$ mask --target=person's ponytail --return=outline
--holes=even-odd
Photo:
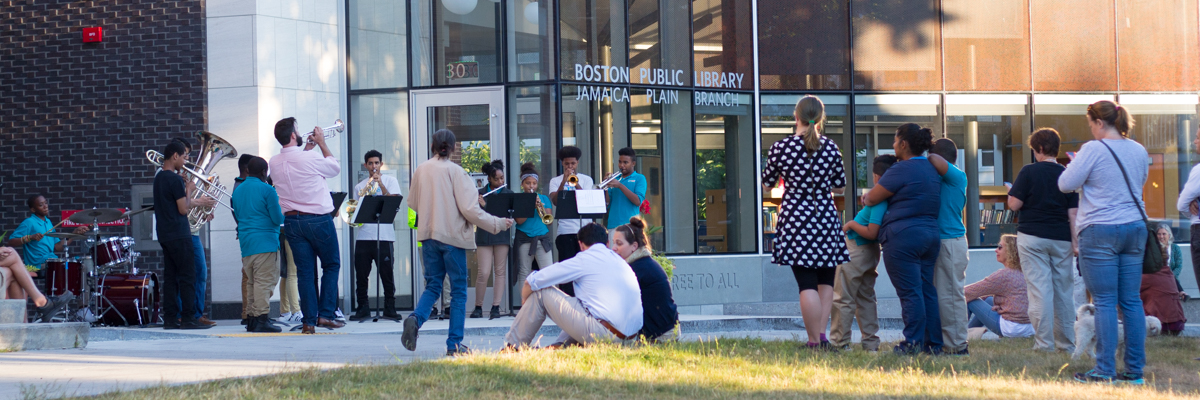
[[[797,122],[798,126],[809,126],[808,132],[804,135],[803,140],[806,150],[811,154],[817,151],[821,146],[821,128],[823,128],[825,117],[825,112],[823,102],[818,98],[812,95],[808,95],[801,98],[795,107],[794,113],[795,117],[799,119]]]
[[[1116,114],[1113,123],[1114,128],[1124,137],[1128,137],[1131,130],[1132,130],[1133,120],[1127,108],[1119,106],[1116,109]]]

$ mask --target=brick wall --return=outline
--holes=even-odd
[[[29,213],[24,200],[34,191],[47,196],[54,220],[62,209],[129,207],[132,184],[151,184],[154,170],[142,153],[151,148],[160,150],[171,137],[188,136],[206,126],[204,1],[130,0],[86,1],[42,0],[0,1],[0,184],[0,232],[14,229]],[[93,26],[103,27],[103,43],[82,43],[82,28]],[[161,255],[144,252],[140,268],[158,269]]]

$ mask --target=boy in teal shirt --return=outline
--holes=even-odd
[[[641,204],[645,200],[647,184],[645,176],[634,170],[636,165],[636,152],[631,148],[627,147],[619,150],[618,167],[622,176],[609,182],[606,186],[606,195],[609,199],[610,203],[607,221],[607,229],[611,232],[617,227],[628,223],[630,218],[639,214]]]
[[[878,351],[880,340],[877,334],[879,327],[877,313],[877,303],[874,286],[878,274],[876,270],[880,260],[881,248],[876,239],[883,218],[889,203],[885,201],[872,206],[867,206],[860,210],[852,221],[845,224],[843,228],[847,235],[847,243],[851,262],[837,266],[831,315],[831,327],[829,341],[837,348],[848,349],[851,343],[852,331],[852,323],[856,317],[862,334],[861,342],[864,350],[874,352]],[[898,159],[893,155],[880,155],[874,159],[873,176],[875,183]]]
[[[937,292],[943,339],[943,352],[955,355],[969,355],[967,340],[967,308],[965,296],[965,274],[969,261],[965,226],[963,222],[963,211],[966,199],[967,177],[965,173],[954,165],[958,152],[955,144],[951,139],[943,138],[935,141],[933,148],[929,152],[931,161],[942,176],[938,222],[940,238],[940,250],[935,267],[934,282]],[[944,160],[945,172],[941,166],[937,156]]]

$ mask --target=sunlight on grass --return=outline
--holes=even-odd
[[[1147,398],[1193,398],[1200,395],[1200,363],[1192,359],[1200,350],[1200,344],[1193,338],[1153,338],[1148,344],[1147,387],[1084,385],[1070,381],[1070,374],[1091,368],[1091,359],[1073,364],[1067,355],[1033,352],[1029,340],[972,343],[970,357],[905,357],[856,351],[833,355],[802,350],[796,342],[749,339],[696,342],[637,348],[601,346],[554,351],[530,351],[514,354],[485,353],[457,359],[385,366],[356,366],[327,371],[308,370],[249,379],[231,379],[193,385],[154,388],[104,395],[99,398],[450,398],[473,399],[528,398],[623,398],[646,399],[825,397],[829,398],[1060,399]]]

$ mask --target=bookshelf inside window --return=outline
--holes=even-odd
[[[979,245],[989,247],[998,245],[1000,238],[1003,234],[1016,234],[1017,220],[1017,212],[1007,208],[1007,188],[1003,186],[981,186],[980,191],[978,210],[980,234]]]

